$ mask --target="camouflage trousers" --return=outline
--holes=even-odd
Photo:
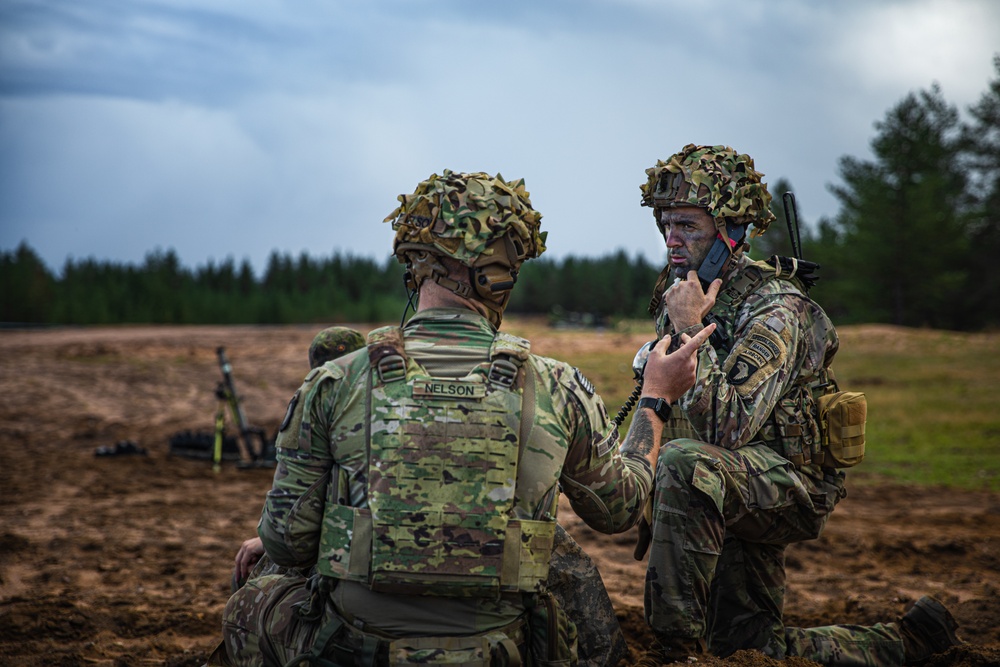
[[[782,617],[785,586],[784,552],[788,544],[818,538],[838,500],[843,496],[843,473],[827,471],[821,480],[806,474],[764,444],[729,450],[693,440],[681,439],[664,444],[657,465],[653,504],[652,536],[644,591],[645,619],[659,639],[706,639],[711,653],[724,658],[739,649],[757,649],[778,660],[795,655],[828,665],[855,665],[875,667],[903,664],[903,642],[895,623],[864,626],[845,625],[803,629],[784,627]]]
[[[241,665],[284,664],[296,656],[307,654],[312,648],[322,627],[328,623],[335,613],[328,603],[314,612],[312,621],[306,619],[295,609],[309,603],[313,594],[308,590],[309,572],[275,566],[266,556],[256,565],[244,589],[235,592],[226,607],[223,624],[224,644],[213,655],[210,665]],[[627,647],[602,579],[593,561],[561,526],[557,526],[547,586],[562,610],[576,624],[579,662],[582,667],[612,667],[627,655]]]
[[[603,581],[594,562],[561,526],[557,526],[547,582],[547,587],[568,617],[575,623],[577,630],[579,665],[583,667],[613,667],[629,653],[625,640]]]

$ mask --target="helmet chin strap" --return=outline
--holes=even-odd
[[[730,256],[735,255],[739,248],[735,247],[736,243],[730,239],[728,232],[725,218],[719,217],[714,217],[713,220],[719,236],[725,243],[726,247],[730,249]]]
[[[499,327],[502,320],[503,313],[516,277],[516,273],[503,258],[492,259],[481,266],[468,266],[469,282],[451,279],[447,268],[441,263],[439,256],[423,248],[415,247],[406,250],[407,267],[404,277],[405,285],[411,292],[416,291],[425,280],[431,280],[450,292],[481,307],[476,309],[488,319],[495,327]]]
[[[469,283],[454,280],[442,275],[436,274],[429,278],[445,289],[470,302],[474,306],[480,306],[475,309],[488,319],[495,327],[499,328],[501,322],[509,291],[503,293],[502,301],[497,300],[497,295],[491,294],[488,298],[478,294]],[[476,270],[470,266],[470,279],[475,275]]]

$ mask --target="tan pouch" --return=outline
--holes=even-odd
[[[389,667],[405,667],[413,665],[447,665],[451,667],[488,667],[494,663],[511,667],[521,667],[522,661],[516,643],[503,632],[494,632],[483,635],[460,637],[427,637],[405,638],[393,640],[389,646]]]
[[[823,460],[818,462],[825,466],[839,468],[851,467],[861,462],[865,454],[865,430],[867,411],[867,404],[865,394],[861,392],[840,391],[819,397],[818,404],[823,443],[822,450]]]

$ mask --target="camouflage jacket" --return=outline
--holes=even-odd
[[[761,265],[742,255],[725,273],[718,301],[705,321],[715,321],[718,327],[709,345],[700,347],[696,383],[678,401],[691,433],[675,432],[667,437],[690,437],[730,449],[736,449],[752,442],[779,440],[780,434],[775,434],[775,418],[800,425],[818,440],[812,399],[803,388],[814,382],[824,381],[830,374],[829,367],[839,347],[839,340],[834,326],[820,306],[810,299],[795,281],[766,277]],[[662,303],[655,315],[657,335],[674,333]],[[818,441],[805,445],[818,447]]]
[[[640,456],[623,456],[618,450],[618,433],[594,387],[573,366],[531,353],[522,368],[534,374],[534,425],[518,466],[517,511],[536,518],[553,506],[561,485],[576,513],[591,527],[607,534],[627,530],[637,521],[652,484],[650,465]],[[297,393],[288,409],[291,415],[297,401],[305,400],[303,423],[297,428],[284,426],[278,438],[277,464],[272,489],[268,492],[258,530],[270,558],[283,566],[307,566],[317,561],[325,503],[332,502],[366,508],[366,379],[370,366],[366,349],[327,363],[326,379],[307,394]],[[403,330],[406,353],[436,377],[458,378],[488,358],[495,331],[486,319],[469,310],[429,309],[412,317]]]

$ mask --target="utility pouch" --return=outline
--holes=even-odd
[[[407,667],[413,665],[448,665],[452,667],[520,667],[522,660],[516,644],[508,635],[502,632],[494,632],[489,634],[459,637],[425,637],[403,638],[392,640],[389,645],[389,667]]]
[[[865,430],[867,411],[867,404],[865,394],[861,392],[840,391],[818,397],[818,404],[823,442],[822,460],[817,462],[828,467],[841,468],[852,467],[863,460],[865,453]]]
[[[307,656],[311,661],[288,663],[285,667],[373,667],[380,664],[392,667],[408,667],[412,665],[447,665],[451,667],[521,667],[524,663],[520,649],[527,643],[527,628],[524,616],[501,628],[478,635],[391,638],[356,627],[335,612],[331,620],[319,633],[311,653]]]
[[[570,667],[578,663],[577,640],[577,630],[575,625],[563,611],[558,602],[550,592],[546,591],[536,595],[534,603],[528,612],[530,664],[548,667]]]
[[[773,415],[774,440],[777,444],[776,451],[797,466],[808,465],[824,455],[820,454],[821,442],[821,434],[815,418],[817,408],[813,402],[810,392],[801,386],[797,391],[781,399],[776,406]]]

